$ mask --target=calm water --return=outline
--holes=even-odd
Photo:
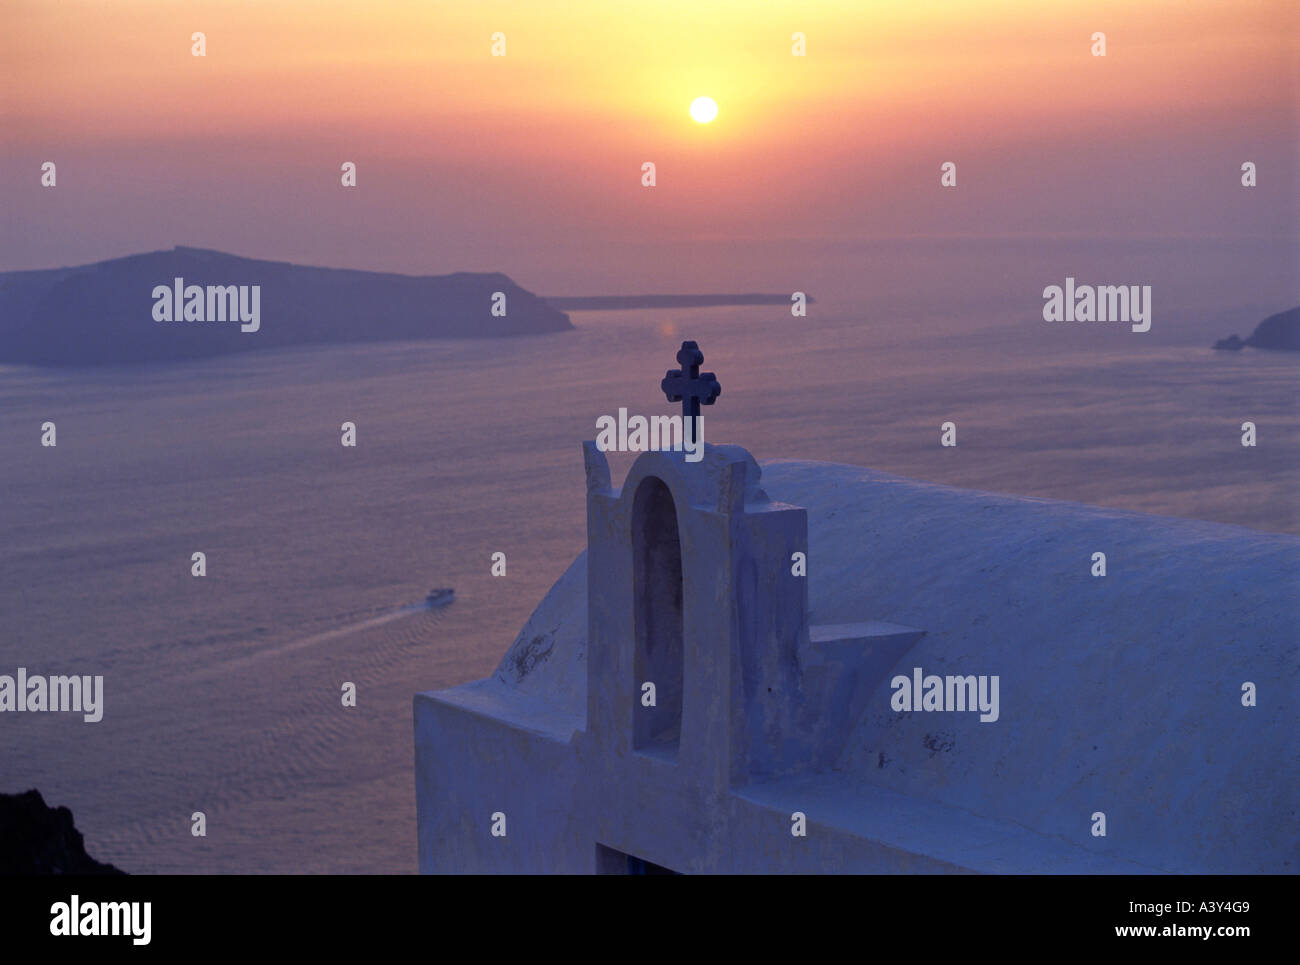
[[[706,438],[744,444],[759,457],[800,457],[860,464],[933,481],[1300,533],[1296,357],[1282,354],[1208,352],[1203,335],[1149,340],[1114,329],[1058,328],[990,315],[982,331],[957,334],[939,316],[865,318],[829,301],[816,305],[816,327],[778,307],[576,315],[573,334],[492,342],[441,342],[289,351],[161,368],[126,368],[90,373],[0,369],[0,615],[0,672],[105,674],[105,720],[91,726],[72,713],[0,717],[0,791],[37,786],[50,802],[70,806],[94,856],[135,872],[411,872],[416,870],[410,705],[413,693],[488,675],[542,594],[584,545],[583,475],[579,444],[604,412],[668,412],[657,385],[683,336],[699,340],[725,391],[706,419]],[[411,609],[433,585],[456,586],[459,601],[442,612]],[[1238,428],[1247,418],[1259,426],[1260,446],[1243,450]],[[957,422],[958,448],[938,446],[940,422]],[[57,422],[58,448],[39,447],[39,424]],[[340,447],[339,424],[358,424],[358,448]],[[207,579],[189,576],[193,551],[207,553]],[[207,813],[207,838],[189,835],[191,812]],[[340,707],[342,682],[357,683],[358,707]],[[507,577],[489,576],[489,556],[507,553]]]

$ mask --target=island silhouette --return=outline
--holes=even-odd
[[[0,361],[44,365],[92,365],[196,359],[249,350],[315,344],[439,338],[495,337],[559,332],[573,329],[568,316],[500,273],[460,273],[424,276],[307,266],[247,258],[212,250],[177,246],[173,249],[133,255],[76,267],[3,273],[0,277]],[[154,312],[156,288],[175,285],[260,287],[260,323],[255,331],[243,331],[236,321],[157,321]]]
[[[791,294],[687,294],[566,296],[541,298],[499,272],[416,275],[299,265],[281,261],[254,259],[209,249],[180,246],[72,267],[0,273],[0,362],[53,366],[87,366],[200,359],[250,350],[319,344],[449,338],[483,338],[551,334],[574,329],[565,311],[790,304]],[[256,286],[257,319],[241,326],[239,312]]]

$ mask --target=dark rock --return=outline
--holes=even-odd
[[[37,790],[33,789],[21,794],[0,794],[0,875],[125,874],[112,865],[96,861],[86,853],[82,834],[75,828],[70,810],[65,807],[49,808]]]
[[[1229,350],[1240,351],[1247,343],[1235,334],[1226,339],[1221,339],[1215,342],[1213,348],[1217,350]]]

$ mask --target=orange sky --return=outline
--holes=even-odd
[[[535,253],[555,239],[597,258],[612,245],[724,240],[1091,234],[1287,236],[1297,226],[1297,7],[1294,2],[923,2],[744,3],[691,0],[496,3],[176,0],[1,0],[0,7],[4,171],[0,197],[11,216],[0,245],[0,268],[42,267],[188,242],[259,256],[401,270],[495,269],[554,273],[558,266]],[[1260,193],[1244,211],[1231,176],[1242,158],[1261,164]],[[717,99],[721,116],[707,127],[690,121],[686,106],[701,93]],[[937,166],[957,161],[960,197],[940,193]],[[57,196],[39,187],[40,161],[59,162]],[[350,195],[338,186],[339,163],[356,161],[359,185]],[[1107,35],[1107,57],[1090,56],[1090,35],[1099,29]],[[658,187],[640,187],[643,160],[658,164]],[[207,57],[190,56],[190,34],[207,35]],[[489,56],[493,31],[507,35],[506,57]],[[807,35],[806,57],[789,53],[795,30]]]

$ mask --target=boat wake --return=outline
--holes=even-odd
[[[361,621],[323,632],[314,634],[194,672],[193,677],[220,676],[256,664],[266,659],[280,656],[353,634],[375,628],[420,613],[426,613],[435,607],[426,601],[418,604],[404,606]]]

